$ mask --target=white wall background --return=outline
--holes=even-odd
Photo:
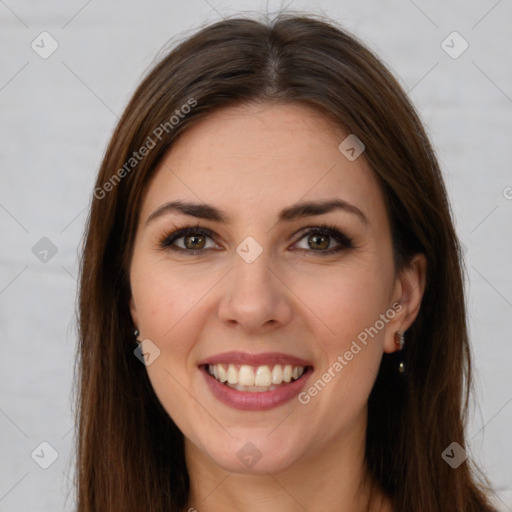
[[[284,3],[257,1],[190,0],[182,1],[93,0],[49,1],[0,0],[0,316],[2,352],[0,359],[0,512],[73,510],[73,430],[72,389],[75,342],[74,319],[78,247],[97,169],[115,124],[133,90],[161,47],[177,34],[187,35],[202,23],[247,10],[276,10]],[[486,470],[499,495],[501,510],[512,511],[512,337],[512,230],[512,1],[506,0],[454,1],[400,0],[325,0],[317,2],[289,1],[288,7],[330,15],[373,47],[398,76],[422,115],[437,149],[451,197],[459,235],[467,250],[471,334],[477,372],[477,406],[468,430],[472,453]],[[457,59],[448,55],[440,44],[454,30],[470,45]],[[51,50],[51,39],[39,35],[46,30],[59,46],[46,60],[31,48],[32,40],[40,54]],[[52,450],[40,442],[48,442],[59,456],[47,470],[37,465],[52,463]],[[455,38],[450,45],[457,54],[463,42]]]

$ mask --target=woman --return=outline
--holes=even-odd
[[[204,28],[171,51],[145,78],[127,107],[110,142],[97,179],[88,225],[81,270],[78,441],[78,511],[108,511],[326,510],[422,512],[494,510],[464,448],[464,422],[471,377],[460,252],[438,163],[417,114],[394,78],[366,47],[333,23],[318,18],[282,14],[269,22],[232,18]]]

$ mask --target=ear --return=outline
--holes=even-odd
[[[424,254],[419,253],[414,256],[409,264],[400,273],[396,278],[393,299],[393,304],[398,304],[398,307],[393,308],[396,312],[395,316],[389,323],[386,331],[384,343],[384,352],[391,353],[399,349],[395,341],[395,335],[397,331],[404,333],[412,324],[416,318],[419,312],[426,283],[426,258]]]

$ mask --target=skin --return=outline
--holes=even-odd
[[[367,417],[367,402],[383,353],[397,350],[395,332],[405,332],[417,316],[425,283],[425,257],[417,255],[406,270],[395,274],[389,221],[379,186],[363,155],[351,162],[337,148],[348,133],[309,107],[296,104],[256,104],[220,109],[181,134],[157,171],[144,196],[130,270],[132,297],[130,305],[134,325],[140,330],[140,339],[148,339],[160,349],[160,355],[146,369],[160,402],[184,434],[187,465],[191,481],[190,506],[201,512],[224,510],[267,511],[392,510],[388,498],[376,487],[371,497],[364,462],[364,440]],[[263,411],[240,411],[221,403],[212,395],[197,365],[200,360],[221,352],[239,350],[254,353],[273,351],[291,354],[311,361],[314,368],[306,389],[342,356],[361,332],[372,325],[398,301],[402,307],[350,362],[306,405],[294,399],[274,409]],[[278,211],[299,201],[340,198],[360,208],[368,222],[343,209],[278,224]],[[213,230],[215,238],[200,239],[205,254],[191,255],[159,247],[159,241],[178,228],[198,225]],[[208,203],[225,211],[232,221],[224,223],[171,212],[145,222],[161,205],[176,199]],[[320,252],[338,246],[337,240],[327,237],[328,249],[307,245],[313,236],[303,228],[319,226],[325,221],[353,239],[354,247],[324,256]],[[238,245],[251,235],[263,249],[260,256],[249,264],[235,252]],[[249,440],[262,456],[250,469],[240,462],[237,453]],[[183,249],[186,239],[181,238],[174,243]]]

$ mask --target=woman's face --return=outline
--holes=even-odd
[[[378,184],[363,155],[355,159],[348,139],[342,152],[338,147],[348,134],[305,105],[260,105],[232,107],[217,111],[183,133],[175,143],[150,183],[142,205],[130,271],[132,295],[131,312],[148,358],[147,372],[160,402],[184,434],[188,451],[231,472],[277,472],[322,456],[337,456],[343,451],[360,450],[364,442],[367,402],[383,353],[396,350],[395,331],[408,329],[417,311],[419,274],[413,271],[395,276],[389,220]],[[192,228],[188,234],[172,235],[186,226]],[[338,231],[322,231],[322,223]],[[328,206],[331,201],[339,201],[337,208]],[[180,208],[170,206],[173,201],[182,203]]]

